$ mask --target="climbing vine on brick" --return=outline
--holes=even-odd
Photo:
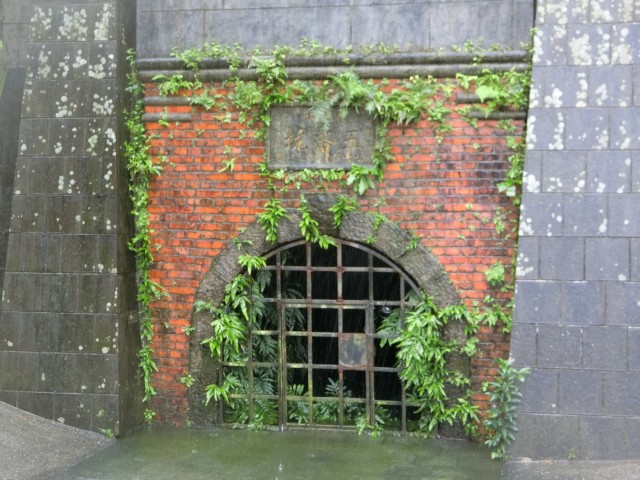
[[[287,55],[306,53],[278,47],[267,54],[257,52],[249,57],[238,49],[213,44],[201,49],[176,54],[193,73],[189,81],[181,74],[156,78],[158,89],[163,95],[190,95],[193,105],[209,110],[223,111],[219,119],[223,123],[232,120],[232,111],[239,115],[238,121],[248,127],[240,135],[247,136],[249,127],[257,129],[256,138],[263,138],[270,123],[270,108],[282,104],[309,105],[312,117],[321,128],[328,130],[334,118],[353,110],[365,110],[378,121],[372,166],[353,165],[347,169],[307,169],[296,171],[270,169],[266,161],[258,165],[258,171],[271,190],[271,197],[265,201],[258,220],[269,242],[277,243],[279,223],[289,215],[285,205],[294,204],[299,210],[301,236],[326,248],[331,245],[331,238],[321,233],[304,196],[299,191],[305,189],[342,191],[329,211],[333,214],[335,225],[339,226],[347,213],[360,207],[360,198],[383,181],[386,166],[393,161],[388,134],[389,124],[408,125],[425,118],[433,124],[438,145],[451,129],[449,105],[455,88],[461,86],[476,92],[483,102],[484,113],[507,109],[523,109],[528,89],[527,75],[520,72],[495,73],[486,71],[474,76],[460,76],[456,81],[412,76],[401,84],[361,79],[352,71],[336,74],[323,81],[289,80],[286,65]],[[259,307],[259,292],[251,282],[251,273],[259,268],[260,260],[241,255],[241,265],[248,273],[237,277],[228,286],[223,303],[219,305],[199,304],[197,308],[211,311],[213,332],[207,341],[214,356],[219,359],[223,348],[237,349],[251,320],[251,310]],[[484,306],[472,311],[461,306],[451,310],[437,310],[426,298],[416,310],[416,323],[427,321],[425,328],[436,330],[449,321],[466,321],[471,335],[480,322],[503,325],[505,332],[509,330],[510,318],[500,301],[489,298]],[[398,357],[406,367],[404,380],[413,385],[417,395],[439,391],[440,386],[448,381],[463,383],[460,377],[442,367],[444,374],[432,385],[424,386],[430,375],[411,365],[410,358],[415,346],[411,339],[400,333],[397,342],[400,352]],[[199,80],[199,69],[204,59],[210,57],[227,59],[231,76],[225,83],[231,93],[223,96]],[[523,143],[515,134],[507,141],[514,151],[509,172],[498,188],[517,202],[521,183]],[[432,432],[437,424],[458,419],[472,426],[477,420],[476,410],[461,397],[456,414],[437,408],[444,400],[432,402],[436,407],[425,420],[425,431]],[[207,386],[207,399],[228,401],[228,395],[237,385],[231,376],[223,384]],[[444,358],[453,346],[433,339],[428,354]],[[246,80],[234,75],[241,66],[253,69],[257,75],[257,80]],[[505,284],[504,270],[497,266],[488,273],[496,284]],[[370,213],[377,227],[388,220],[379,209]],[[233,171],[236,162],[229,149],[229,158],[223,162],[223,171]],[[472,340],[465,345],[454,347],[473,355]],[[504,224],[504,217],[495,217],[496,231]],[[514,132],[513,123],[506,121],[501,126]],[[421,241],[414,235],[413,248]],[[438,328],[428,327],[433,318]],[[375,234],[369,240],[375,244]],[[364,426],[375,431],[376,426]]]
[[[314,44],[303,43],[299,49],[276,47],[270,52],[256,51],[251,55],[237,47],[220,46],[214,43],[202,48],[173,53],[194,73],[192,81],[185,81],[181,73],[172,77],[160,76],[156,79],[160,93],[192,95],[192,104],[209,110],[215,106],[226,112],[219,120],[231,122],[230,108],[239,109],[239,122],[258,128],[256,138],[264,138],[269,125],[271,107],[282,104],[308,105],[314,121],[324,129],[329,129],[335,114],[344,117],[351,110],[365,110],[378,121],[372,166],[353,165],[349,168],[288,170],[270,168],[266,160],[257,167],[273,193],[258,218],[270,241],[275,241],[279,218],[273,208],[276,200],[283,209],[286,193],[304,186],[325,192],[329,187],[352,188],[349,205],[358,208],[358,199],[384,179],[385,166],[392,161],[387,126],[394,124],[405,126],[425,118],[434,125],[438,144],[451,129],[449,118],[452,112],[448,106],[456,86],[475,93],[483,103],[473,107],[460,108],[459,112],[473,125],[482,117],[498,112],[526,110],[530,83],[530,70],[497,72],[486,69],[475,75],[456,75],[456,81],[412,76],[400,85],[391,86],[389,81],[362,80],[351,70],[334,75],[323,81],[288,80],[286,56],[308,56],[319,52],[347,53]],[[499,122],[499,128],[509,133],[505,140],[512,153],[509,157],[509,168],[503,180],[497,184],[497,189],[512,199],[515,206],[519,206],[524,158],[524,130],[518,133],[512,119]],[[233,88],[231,93],[225,97],[205,88],[199,78],[199,68],[205,58],[226,59],[232,77],[226,83]],[[478,314],[488,325],[502,324],[505,332],[511,331],[511,317],[495,298],[487,297],[483,305],[477,304]],[[487,282],[499,286],[499,291],[512,291],[515,256],[511,265],[495,265],[487,270]],[[516,237],[518,218],[509,220],[504,209],[497,209],[492,220],[497,234],[509,238]],[[244,80],[234,75],[241,66],[255,70],[257,80]],[[299,201],[301,212],[308,220],[300,226],[310,224],[309,213],[304,211],[304,201]],[[234,162],[233,157],[225,163],[225,170],[232,170]],[[504,272],[501,281],[491,275],[498,271]],[[329,210],[339,211],[341,205],[337,204]],[[475,61],[480,61],[483,54],[477,53]],[[381,217],[374,215],[378,223]]]
[[[137,284],[138,290],[137,299],[139,303],[141,347],[139,355],[144,391],[143,401],[148,402],[156,393],[152,383],[152,375],[157,369],[151,345],[153,337],[153,320],[150,304],[162,296],[162,288],[150,279],[149,270],[153,260],[149,223],[148,205],[150,180],[161,173],[161,166],[154,162],[149,152],[149,143],[142,120],[143,108],[142,102],[143,88],[138,80],[135,68],[135,54],[130,50],[128,58],[131,70],[129,76],[129,92],[131,99],[131,106],[125,113],[125,123],[130,136],[124,144],[129,176],[129,193],[132,204],[132,213],[135,225],[135,232],[129,243],[129,247],[136,257]],[[148,408],[144,412],[145,419],[150,422],[155,414]]]

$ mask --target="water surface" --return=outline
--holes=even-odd
[[[176,429],[154,428],[121,440],[58,477],[70,480],[160,480],[164,479],[189,480],[195,479],[308,480],[377,479],[392,480],[496,480],[500,478],[501,463],[490,460],[488,451],[480,445],[465,441],[449,440],[433,440],[387,435],[380,438],[360,437],[353,432],[326,432],[318,431],[256,432],[222,429]]]

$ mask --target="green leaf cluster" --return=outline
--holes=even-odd
[[[335,228],[340,228],[347,214],[352,211],[356,210],[357,206],[356,200],[354,198],[350,198],[343,195],[339,195],[334,205],[327,210],[333,214],[334,220],[334,224],[333,222]]]
[[[506,456],[508,446],[514,439],[514,433],[517,432],[516,421],[517,416],[516,411],[517,405],[521,402],[522,394],[520,390],[520,386],[530,372],[529,368],[518,369],[512,366],[509,360],[497,359],[499,373],[494,381],[484,385],[484,391],[489,393],[490,408],[488,416],[482,422],[488,432],[488,437],[485,443],[492,451],[491,458],[503,460]]]
[[[162,74],[153,77],[153,82],[155,82],[158,88],[159,93],[164,96],[172,95],[176,95],[180,93],[184,90],[195,90],[201,88],[202,84],[199,80],[191,81],[184,78],[182,74],[176,74],[169,76]]]
[[[487,69],[483,69],[481,73],[477,75],[470,75],[458,74],[457,78],[463,88],[468,89],[475,85],[475,93],[486,106],[484,107],[487,114],[491,112],[508,109],[511,110],[526,110],[528,104],[531,76],[530,71],[518,71],[514,69],[504,72],[497,72]]]
[[[413,299],[413,307],[406,311],[403,319],[399,310],[394,311],[383,323],[379,332],[384,335],[382,346],[388,343],[398,348],[397,359],[401,369],[400,375],[411,402],[417,404],[420,415],[418,430],[427,435],[433,435],[442,423],[452,424],[457,421],[470,428],[478,421],[477,410],[469,401],[469,379],[460,373],[449,369],[448,360],[451,354],[474,353],[466,342],[461,345],[455,340],[446,339],[444,333],[446,325],[451,321],[461,321],[471,323],[468,312],[464,307],[460,306],[438,309],[428,296],[423,295],[420,299]],[[450,399],[447,392],[449,386],[467,391],[464,395],[454,400]],[[472,323],[471,330],[475,327]]]
[[[266,234],[266,240],[273,243],[277,242],[277,235],[279,223],[281,220],[289,217],[287,212],[281,200],[273,197],[268,200],[263,211],[258,215],[257,220],[260,225]]]
[[[301,219],[299,223],[299,227],[302,235],[307,241],[318,244],[321,248],[326,249],[330,246],[336,246],[335,240],[329,236],[320,232],[318,221],[312,218],[308,204],[304,195],[301,195],[300,202],[300,207]]]
[[[489,267],[484,273],[486,279],[489,284],[493,287],[498,287],[504,284],[505,280],[505,268],[502,263],[496,262]]]

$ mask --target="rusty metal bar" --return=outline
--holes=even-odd
[[[223,368],[245,366],[248,370],[249,391],[245,394],[232,394],[231,398],[245,399],[249,406],[249,417],[252,422],[254,415],[254,403],[259,400],[275,401],[278,406],[278,422],[280,427],[300,427],[289,420],[289,402],[305,402],[307,409],[306,426],[316,428],[352,428],[359,407],[363,409],[370,424],[375,424],[377,407],[394,407],[402,433],[407,431],[410,404],[403,387],[398,397],[382,400],[376,398],[376,383],[385,380],[375,377],[380,373],[398,374],[401,368],[386,361],[376,366],[376,340],[386,337],[376,331],[376,312],[383,309],[400,309],[402,313],[407,307],[406,294],[410,291],[417,291],[414,283],[401,271],[372,249],[352,242],[337,240],[337,248],[328,253],[336,257],[323,257],[317,246],[301,241],[282,247],[268,255],[276,260],[265,268],[274,272],[276,280],[275,293],[263,301],[276,305],[278,325],[275,330],[250,328],[247,347],[248,357],[244,365],[238,362],[223,362]],[[277,337],[278,363],[261,361],[254,355],[252,343],[257,336]],[[255,368],[267,368],[277,370],[277,392],[273,395],[266,395],[255,392]],[[303,298],[288,298],[283,293],[288,272],[303,272],[306,285],[302,292]],[[322,286],[314,284],[325,279],[313,275],[319,272],[335,273],[335,279],[327,278],[334,293],[321,293],[331,298],[313,298],[314,293],[322,292]],[[296,308],[307,319],[304,330],[297,326],[288,327],[287,320]],[[346,282],[360,281],[357,276],[345,277],[346,273],[366,273],[367,285],[363,298],[358,298],[358,284]],[[305,376],[306,392],[289,394],[290,380],[298,384],[302,380],[301,375]],[[323,419],[317,416],[320,404],[335,413],[335,417]],[[397,299],[389,295],[389,291],[383,291],[387,282],[396,280],[400,283],[390,291],[400,292]],[[289,349],[296,345],[297,339],[303,342],[306,360],[301,352],[289,354]],[[334,395],[327,395],[328,380],[337,381],[337,390]],[[303,249],[292,250],[291,256],[285,256],[286,250],[305,245]],[[323,352],[323,347],[339,349],[335,353]],[[360,251],[346,261],[346,255]],[[346,311],[354,312],[345,318]]]

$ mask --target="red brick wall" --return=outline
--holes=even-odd
[[[264,141],[255,138],[255,125],[243,139],[240,132],[247,127],[235,121],[224,123],[219,120],[224,112],[181,107],[147,107],[147,113],[192,112],[192,121],[163,126],[158,123],[148,123],[153,155],[167,157],[163,173],[153,182],[150,197],[152,244],[158,245],[151,277],[165,289],[168,295],[153,305],[156,321],[153,345],[159,370],[153,377],[157,394],[150,405],[158,414],[157,421],[180,425],[188,414],[187,390],[178,380],[188,372],[188,336],[181,330],[189,325],[195,291],[212,261],[244,227],[253,222],[270,195],[266,183],[257,173],[265,148]],[[495,184],[504,177],[509,152],[505,145],[505,133],[497,128],[497,121],[481,119],[475,127],[454,112],[447,123],[453,128],[438,145],[434,125],[426,119],[406,127],[392,125],[389,132],[394,160],[386,166],[384,179],[375,190],[368,191],[360,201],[363,211],[379,209],[391,221],[422,236],[422,243],[438,258],[465,302],[471,306],[492,291],[485,280],[484,271],[496,261],[510,265],[514,246],[513,240],[502,240],[496,234],[492,218],[499,207],[515,218],[516,213],[508,198],[498,194]],[[484,326],[480,332],[480,352],[472,364],[473,388],[479,392],[482,381],[489,379],[493,372],[493,358],[508,356],[509,337]],[[234,172],[219,173],[229,156],[235,157]],[[479,393],[474,400],[483,410],[487,406],[485,397]],[[147,85],[147,95],[157,95],[153,85]],[[373,207],[383,197],[387,205]],[[225,93],[224,87],[218,85],[219,93]],[[451,104],[449,108],[456,109],[461,105]]]

